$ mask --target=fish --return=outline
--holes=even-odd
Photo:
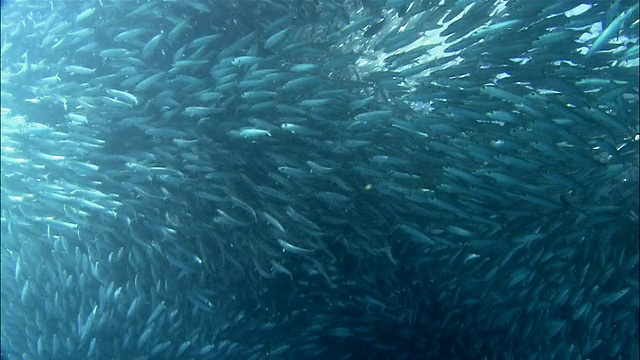
[[[121,98],[119,100],[125,101],[131,105],[136,105],[138,104],[138,100],[136,96],[125,91],[118,90],[114,89],[107,89],[106,92],[111,95],[117,98]]]
[[[230,130],[229,133],[232,137],[241,138],[257,138],[267,136],[272,136],[268,130],[255,128],[245,128],[237,130]]]
[[[621,13],[609,24],[604,28],[600,34],[589,48],[587,52],[587,56],[590,56],[602,48],[605,44],[611,40],[629,18],[631,16],[638,11],[638,4],[635,4],[634,6],[626,10]]]
[[[290,30],[289,28],[285,28],[267,38],[264,43],[264,48],[268,50],[275,46],[276,45],[285,38],[288,33]]]
[[[284,252],[285,251],[290,252],[294,254],[299,254],[299,255],[312,253],[313,250],[306,249],[298,247],[289,243],[282,239],[278,239],[278,243],[282,246]]]
[[[80,6],[55,2],[12,1],[3,3],[0,132],[2,271],[2,346],[2,358],[261,359],[267,357],[311,359],[385,358],[397,359],[488,358],[638,358],[638,236],[638,5],[628,0],[589,3],[525,1],[270,1],[253,4],[236,1],[140,2],[90,0]]]

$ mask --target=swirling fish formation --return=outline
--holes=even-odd
[[[82,2],[10,1],[2,7],[1,313],[3,358],[16,359],[638,359],[638,4],[633,1],[436,1],[431,0],[335,1],[138,1],[95,0]]]

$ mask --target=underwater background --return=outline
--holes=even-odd
[[[638,129],[638,4],[634,1],[305,0],[200,0],[178,1],[93,0],[89,1],[3,1],[1,24],[1,342],[4,359],[638,359]]]

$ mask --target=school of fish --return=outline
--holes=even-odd
[[[14,1],[3,3],[1,23],[1,358],[5,359],[639,359],[638,235],[639,173],[638,2],[629,0],[597,1],[346,0]]]

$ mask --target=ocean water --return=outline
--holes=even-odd
[[[1,235],[0,328],[3,359],[638,359],[638,166],[639,117],[638,102],[638,3],[631,1],[594,2],[377,0],[373,1],[196,0],[182,1],[3,1],[1,19]]]

